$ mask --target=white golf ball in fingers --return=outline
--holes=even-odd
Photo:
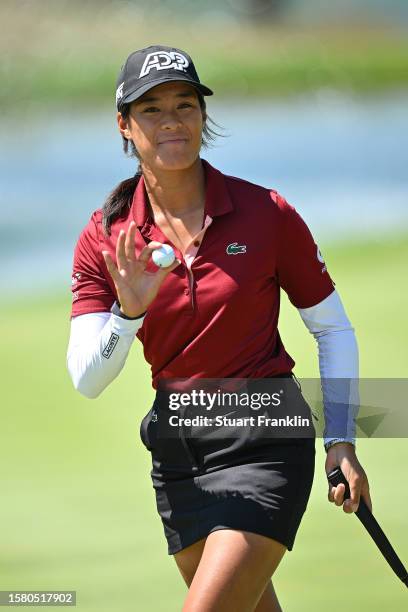
[[[158,267],[165,268],[170,266],[174,262],[175,258],[175,253],[172,247],[168,244],[164,244],[159,248],[155,249],[152,253],[152,257],[153,261]]]

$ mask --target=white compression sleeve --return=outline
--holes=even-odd
[[[324,443],[334,440],[342,440],[352,442],[355,446],[355,418],[358,414],[359,404],[359,393],[358,388],[359,366],[358,346],[353,328],[347,316],[338,293],[335,289],[330,295],[317,305],[309,308],[298,309],[304,323],[318,343],[319,357],[319,363],[325,418]]]
[[[78,315],[71,320],[71,327],[69,343],[67,353],[67,366],[75,388],[82,394],[89,398],[96,398],[112,381],[122,370],[137,331],[142,326],[144,317],[134,320],[128,320],[107,312]]]

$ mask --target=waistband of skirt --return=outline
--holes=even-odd
[[[218,387],[216,381],[227,381],[224,391],[234,391],[233,384],[234,380],[241,381],[246,381],[246,385],[252,390],[255,390],[258,385],[263,386],[268,379],[293,379],[300,388],[300,384],[294,373],[292,372],[285,372],[260,378],[253,378],[249,377],[245,378],[203,379],[196,378],[188,379],[161,379],[162,382],[156,390],[156,399],[163,398],[167,398],[173,393],[189,393],[192,389],[203,388],[205,391],[209,381],[215,381],[210,386],[210,390],[213,391]],[[200,380],[204,382],[200,386]]]

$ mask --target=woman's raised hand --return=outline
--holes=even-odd
[[[160,268],[155,272],[147,272],[146,268],[153,251],[161,247],[162,243],[153,241],[144,247],[137,258],[135,252],[135,240],[136,224],[133,220],[129,225],[127,233],[121,229],[117,242],[116,248],[117,266],[107,250],[102,252],[106,265],[115,285],[122,313],[130,317],[137,317],[144,313],[155,298],[162,283],[169,273],[181,263],[177,258],[168,268]]]

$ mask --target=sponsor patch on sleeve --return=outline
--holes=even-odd
[[[109,359],[115,348],[119,339],[118,335],[114,333],[112,333],[106,346],[102,354],[106,359]]]

